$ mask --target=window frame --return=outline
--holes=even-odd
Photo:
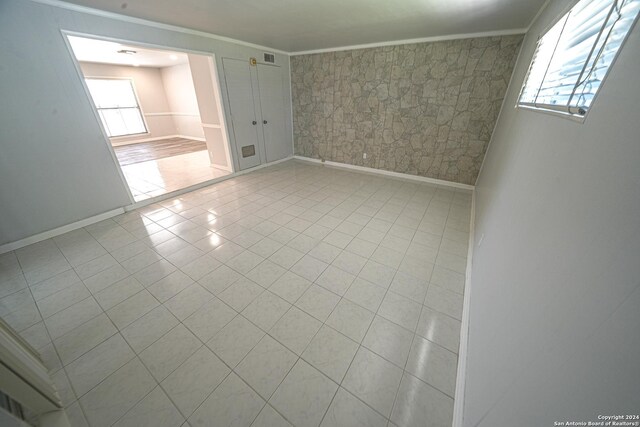
[[[133,77],[123,77],[101,76],[83,76],[86,88],[92,103],[107,137],[110,139],[120,139],[129,138],[140,135],[149,135],[150,133],[146,118],[142,108]],[[87,80],[125,80],[129,81],[133,94],[136,103],[136,107],[119,107],[99,108],[94,100],[88,85]],[[105,124],[100,113],[101,110],[117,110],[132,109],[137,108],[144,128],[144,132],[139,132],[114,136],[109,136],[109,129]]]
[[[532,52],[530,61],[525,73],[523,79],[516,101],[514,108],[518,109],[529,110],[567,119],[580,123],[584,123],[596,100],[610,73],[631,33],[633,32],[640,18],[640,12],[636,16],[628,31],[623,39],[603,77],[601,83],[593,97],[589,107],[583,115],[568,112],[561,109],[555,109],[551,105],[537,106],[529,103],[523,104],[520,100],[525,89],[526,81],[528,76],[541,39],[561,20],[565,17],[566,14],[570,13],[581,0],[576,0],[564,8],[561,13],[539,32]]]

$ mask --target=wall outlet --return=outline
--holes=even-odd
[[[367,153],[363,153],[363,159],[367,159]]]

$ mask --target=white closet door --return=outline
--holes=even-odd
[[[250,66],[247,61],[224,58],[223,63],[227,92],[230,105],[235,146],[240,170],[246,169],[257,166],[263,163],[261,141],[258,137],[259,121],[254,109],[254,102]]]
[[[266,160],[269,162],[282,159],[293,154],[293,150],[290,139],[287,135],[285,101],[286,97],[282,67],[258,64],[258,71],[259,94],[266,154]]]

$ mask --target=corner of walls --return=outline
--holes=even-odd
[[[201,125],[201,118],[193,79],[189,62],[160,68],[163,88],[166,95],[168,106],[169,106],[168,113],[172,120],[177,134],[182,137],[191,138],[198,140],[205,140],[205,134]]]
[[[456,418],[463,426],[518,425],[550,425],[559,420],[597,421],[598,413],[632,413],[640,404],[637,363],[632,355],[640,351],[639,312],[631,307],[639,301],[640,251],[640,186],[638,133],[640,129],[635,106],[640,95],[638,85],[628,85],[640,69],[640,28],[636,24],[606,78],[583,124],[555,115],[515,108],[521,85],[534,52],[536,37],[576,0],[548,2],[526,36],[475,189],[475,224],[468,339],[462,411]]]
[[[79,62],[84,77],[131,79],[133,83],[134,91],[138,100],[147,130],[147,134],[111,138],[110,142],[115,146],[161,139],[175,136],[179,133],[170,114],[170,105],[168,101],[161,69],[150,67],[136,67],[128,65],[123,65],[89,62]]]
[[[498,130],[498,126],[502,119],[505,108],[508,108],[509,99],[506,95],[510,93],[514,83],[515,65],[520,61],[525,43],[525,41],[529,34],[525,32],[523,39],[520,44],[520,47],[513,63],[513,70],[509,79],[508,85],[507,85],[499,112],[493,127],[490,138],[488,142],[477,174],[474,183],[474,188],[477,184],[478,180],[482,174],[485,164],[485,160],[489,152],[492,143],[496,135],[496,131]]]
[[[487,145],[478,173],[474,182],[474,188],[472,192],[472,200],[470,220],[470,229],[468,247],[467,265],[465,277],[465,290],[463,300],[463,307],[461,323],[460,340],[460,345],[458,355],[458,361],[454,402],[453,423],[453,427],[464,427],[465,394],[469,337],[472,285],[473,255],[476,238],[475,234],[476,206],[476,188],[478,180],[481,175],[485,165],[485,161],[495,137],[498,126],[502,119],[505,108],[509,108],[507,105],[508,99],[507,95],[511,90],[514,84],[514,78],[515,72],[512,71],[498,115],[492,130],[491,137]],[[513,69],[515,70],[515,64],[519,63],[529,28],[535,20],[535,17],[525,33],[516,57],[514,61]],[[535,16],[539,16],[550,0],[547,0]]]
[[[2,83],[5,97],[15,100],[14,107],[0,117],[0,146],[4,152],[0,159],[0,203],[3,207],[3,219],[0,223],[0,244],[14,242],[128,205],[131,199],[126,185],[82,83],[82,74],[74,65],[72,52],[65,43],[65,34],[87,35],[113,41],[125,41],[152,48],[165,48],[230,58],[245,59],[265,51],[276,52],[276,60],[284,62],[288,55],[282,51],[205,33],[101,11],[55,0],[3,0],[0,18],[0,34],[6,43],[0,44],[0,54],[10,67]],[[230,103],[223,92],[222,103],[226,111]],[[224,69],[217,62],[220,79],[224,79]]]
[[[291,55],[287,55],[287,59],[289,70],[289,88],[290,114],[291,132],[292,152],[292,156],[296,156],[295,141],[294,122],[293,91],[292,80]]]
[[[475,212],[476,194],[475,187],[472,191],[472,196],[470,218],[470,224],[466,271],[465,272],[465,281],[460,336],[460,344],[458,352],[458,363],[456,375],[456,382],[454,400],[453,422],[452,427],[462,427],[464,418],[464,405],[468,347],[470,312],[470,306],[472,287],[472,280],[473,254],[475,239]]]
[[[302,55],[291,58],[292,103],[296,154],[309,157],[468,184],[474,184],[510,79],[522,36],[514,35],[451,40]],[[323,97],[312,96],[313,88],[323,89]]]
[[[474,185],[476,187],[478,180],[482,174],[483,169],[485,164],[485,160],[491,147],[491,144],[495,137],[498,126],[501,121],[505,107],[507,107],[508,99],[507,94],[511,93],[514,82],[515,70],[515,65],[520,63],[526,40],[530,35],[529,34],[530,29],[547,7],[552,0],[545,0],[545,3],[540,8],[527,27],[524,33],[523,40],[521,41],[520,48],[514,62],[513,72],[511,74],[499,113],[494,125],[490,140],[487,145],[485,153],[482,160],[481,165],[475,180]]]

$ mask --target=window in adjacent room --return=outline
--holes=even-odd
[[[540,37],[520,95],[518,105],[554,111],[577,116],[584,116],[589,108],[619,50],[637,18],[640,7],[640,0],[581,0],[543,35]]]
[[[107,79],[87,78],[86,82],[90,93],[108,136],[111,137],[118,137],[144,133],[148,132],[147,131],[135,93],[132,80],[126,79]]]

